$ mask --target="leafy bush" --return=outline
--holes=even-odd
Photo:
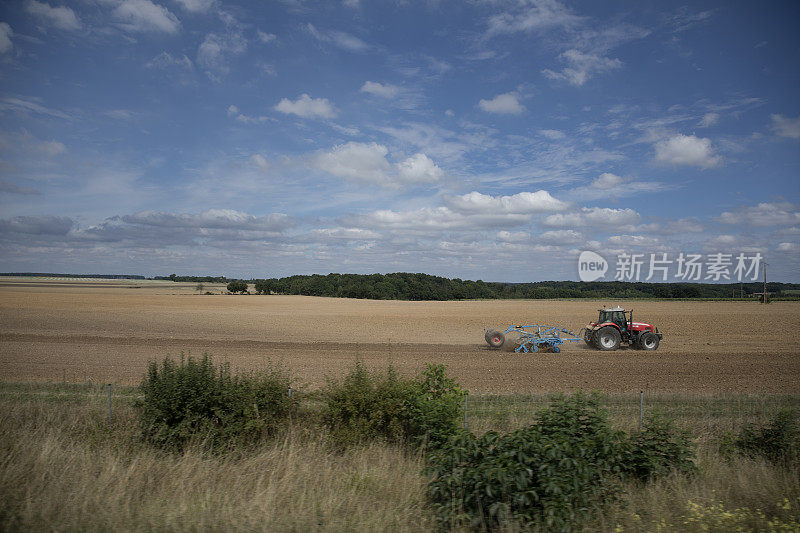
[[[686,473],[690,473],[695,470],[694,455],[694,445],[690,433],[676,429],[673,422],[656,414],[646,421],[641,432],[631,437],[631,448],[625,466],[625,471],[630,475],[641,480],[645,480],[666,474],[673,469]]]
[[[429,495],[440,525],[452,528],[467,526],[481,530],[515,526],[561,531],[580,529],[595,511],[616,499],[621,489],[621,481],[629,476],[646,477],[658,475],[672,467],[687,468],[692,456],[689,443],[670,433],[669,423],[653,422],[643,434],[630,439],[611,427],[595,396],[578,393],[568,397],[559,397],[539,414],[534,424],[505,435],[490,432],[480,437],[464,432],[429,454],[428,473],[434,477],[429,486]]]
[[[227,284],[227,288],[228,292],[233,293],[243,293],[247,292],[248,288],[248,284],[243,281],[232,281]]]
[[[323,419],[330,430],[332,442],[343,445],[380,439],[390,442],[406,442],[416,445],[425,443],[436,444],[443,441],[457,431],[461,403],[464,393],[455,381],[447,377],[444,365],[428,365],[422,374],[411,380],[400,378],[392,368],[388,369],[385,376],[369,373],[362,362],[357,362],[342,382],[330,380],[324,392],[326,406]]]
[[[736,450],[745,455],[752,457],[760,456],[777,463],[786,463],[797,462],[800,458],[800,427],[798,423],[798,416],[790,410],[782,410],[775,415],[767,426],[758,428],[751,425],[744,428],[741,433],[734,438],[733,445]]]
[[[227,363],[217,368],[209,355],[204,354],[200,360],[189,357],[176,362],[167,356],[159,366],[154,360],[149,363],[146,375],[140,387],[144,397],[138,404],[139,417],[143,437],[147,441],[163,448],[181,448],[194,439],[204,440],[216,449],[227,445],[251,443],[273,434],[286,423],[296,408],[296,400],[287,394],[290,383],[289,375],[279,369],[271,368],[259,373],[233,376]]]

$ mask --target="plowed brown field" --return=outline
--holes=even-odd
[[[358,357],[374,368],[384,368],[390,363],[404,373],[415,373],[427,362],[447,364],[450,373],[473,393],[516,393],[597,389],[613,393],[636,390],[700,392],[800,393],[800,303],[778,302],[765,306],[752,302],[619,302],[634,309],[634,320],[654,323],[665,336],[656,353],[624,349],[614,352],[599,352],[580,345],[566,343],[561,354],[520,355],[488,349],[483,339],[483,327],[505,328],[510,323],[557,324],[576,331],[597,316],[597,308],[613,301],[518,301],[417,302],[371,301],[292,296],[222,296],[223,287],[204,284],[215,295],[200,295],[190,283],[117,281],[84,281],[0,278],[0,381],[88,381],[133,384],[140,382],[147,361],[184,352],[195,356],[207,352],[239,369],[257,370],[267,359],[282,360],[303,384],[316,388],[327,376],[340,376]]]

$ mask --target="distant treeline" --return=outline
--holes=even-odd
[[[475,281],[446,278],[418,273],[364,274],[297,275],[281,278],[248,280],[258,294],[283,294],[371,299],[414,300],[514,299],[589,298],[593,299],[612,298],[674,298],[727,299],[750,296],[763,291],[763,283],[726,284],[682,283],[598,282],[552,281],[524,283],[511,283]],[[773,282],[766,285],[771,298],[780,297],[795,299],[800,295],[800,284],[793,284]]]
[[[175,274],[172,274],[168,276],[155,276],[151,279],[158,280],[167,280],[179,282],[210,283],[226,283],[231,280],[224,276],[179,276]]]
[[[12,273],[0,273],[0,276],[15,277],[47,277],[70,278],[85,278],[108,279],[130,279],[141,280],[148,279],[144,276],[140,275],[116,274],[74,274],[52,273],[46,273],[24,272]]]

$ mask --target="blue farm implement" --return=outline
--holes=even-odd
[[[492,329],[485,332],[486,343],[495,348],[502,347],[508,334],[513,333],[517,334],[514,351],[521,354],[537,353],[541,350],[548,350],[556,353],[560,353],[560,347],[565,341],[578,343],[582,338],[573,332],[556,326],[528,325],[511,325],[503,333]]]

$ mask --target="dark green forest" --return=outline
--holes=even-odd
[[[331,273],[327,275],[297,275],[280,278],[249,280],[257,294],[284,294],[368,299],[419,300],[514,299],[591,298],[643,298],[712,299],[751,298],[753,294],[763,292],[763,284],[759,282],[739,284],[671,283],[544,281],[525,283],[488,282],[446,278],[418,273],[401,273],[364,275]],[[771,282],[766,285],[771,299],[797,299],[800,294],[800,284]]]

